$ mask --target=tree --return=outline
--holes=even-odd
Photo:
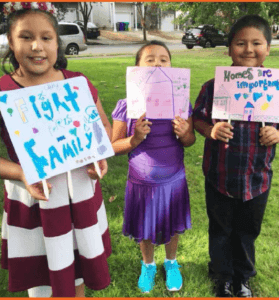
[[[56,17],[58,21],[58,22],[64,20],[65,14],[66,14],[68,10],[67,9],[67,3],[63,2],[56,2],[52,3],[55,7],[57,11]]]
[[[149,23],[151,24],[149,25],[154,27],[152,20],[154,20],[154,16],[157,16],[159,7],[159,4],[155,2],[137,2],[133,4],[135,4],[140,17],[141,24],[143,31],[143,40],[146,41],[147,39],[147,29],[149,28],[148,23]]]
[[[179,24],[184,25],[187,20],[191,20],[192,24],[196,26],[203,24],[209,24],[213,25],[217,28],[228,32],[233,23],[242,16],[248,14],[257,14],[267,19],[270,24],[278,20],[279,12],[279,3],[255,2],[254,3],[248,2],[186,2],[174,3],[166,2],[160,4],[161,10],[169,10],[182,11],[182,13],[176,21]]]
[[[91,12],[93,7],[92,2],[79,2],[78,4],[83,17],[84,27],[84,32],[86,43],[87,41],[87,26],[89,18]]]
[[[141,20],[141,24],[143,31],[143,40],[145,41],[147,40],[146,35],[146,18],[147,4],[143,2],[136,2],[135,4]]]

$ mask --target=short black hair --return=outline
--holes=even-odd
[[[238,32],[244,28],[251,27],[255,28],[261,31],[262,31],[263,34],[269,46],[271,43],[272,35],[270,27],[268,22],[263,18],[257,15],[245,15],[236,21],[231,28],[229,33],[228,36],[228,45],[230,46],[231,44],[233,39]]]
[[[18,20],[25,15],[29,13],[41,13],[47,16],[55,31],[56,32],[58,45],[57,60],[53,67],[56,69],[65,69],[67,66],[67,60],[61,47],[62,43],[60,36],[59,38],[58,27],[58,22],[57,20],[50,12],[37,9],[22,9],[14,12],[7,16],[7,37],[11,36],[11,29],[13,24]],[[15,57],[14,52],[9,48],[6,53],[2,61],[2,62],[1,66],[4,73],[8,74],[12,71],[14,71],[18,69],[19,68],[19,64]],[[7,61],[12,65],[14,70],[11,69],[9,70],[6,69],[6,61]]]
[[[157,40],[153,40],[149,42],[148,42],[140,48],[136,54],[136,59],[135,64],[137,67],[139,63],[142,55],[143,50],[148,47],[154,45],[161,46],[165,48],[168,53],[170,59],[171,61],[171,54],[168,48],[165,43],[162,42]]]

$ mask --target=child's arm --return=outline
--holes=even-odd
[[[261,145],[263,145],[267,147],[271,146],[279,142],[279,131],[274,127],[270,126],[266,126],[261,128],[260,129],[260,140]]]
[[[127,137],[126,138],[127,130],[127,123],[122,121],[114,120],[113,122],[112,145],[116,154],[126,154],[130,152],[140,144],[145,138],[146,134],[150,133],[151,129],[150,128],[151,122],[146,120],[142,120],[146,117],[144,113],[137,121],[135,127],[135,132],[133,136]]]
[[[186,120],[178,116],[177,115],[173,121],[173,123],[174,133],[178,136],[183,145],[183,146],[188,147],[195,143],[196,138],[195,137],[195,133],[194,133],[192,117],[191,117]]]
[[[0,157],[0,177],[3,179],[21,181],[23,182],[27,190],[31,195],[31,196],[37,200],[43,200],[47,201],[47,199],[44,194],[42,183],[42,182],[37,183],[30,185],[28,184],[26,180],[22,169],[20,165],[13,162]],[[47,184],[50,191],[51,190],[51,186],[48,182]]]
[[[214,124],[211,117],[214,91],[214,80],[210,80],[203,85],[201,90],[197,98],[195,105],[193,116],[194,127],[200,134],[209,139],[219,140],[226,143],[233,138],[233,133],[230,131],[234,128],[227,122],[218,122]]]
[[[112,130],[111,125],[102,107],[102,105],[100,100],[99,97],[96,103],[96,106],[101,119],[107,133],[110,140],[111,140],[112,134]]]
[[[200,134],[209,139],[220,140],[220,141],[228,143],[229,139],[233,139],[233,132],[230,130],[233,130],[233,126],[227,122],[218,122],[214,125],[209,124],[206,122],[202,120],[198,119],[194,119],[194,126],[195,128]]]

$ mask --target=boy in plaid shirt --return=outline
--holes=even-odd
[[[203,170],[205,177],[205,185],[207,212],[209,220],[209,252],[211,260],[209,264],[209,274],[214,280],[216,284],[216,297],[232,297],[233,292],[236,297],[252,297],[252,292],[248,282],[249,278],[256,275],[255,264],[255,250],[254,243],[259,234],[270,188],[272,176],[271,163],[275,155],[275,144],[279,142],[278,124],[267,123],[263,128],[260,123],[239,121],[232,121],[232,124],[211,118],[214,89],[214,78],[204,84],[196,101],[193,118],[195,129],[206,138],[205,142],[203,162]],[[256,15],[247,15],[238,20],[231,28],[228,39],[229,47],[229,53],[233,62],[233,66],[260,67],[269,53],[271,40],[271,31],[267,21]]]

